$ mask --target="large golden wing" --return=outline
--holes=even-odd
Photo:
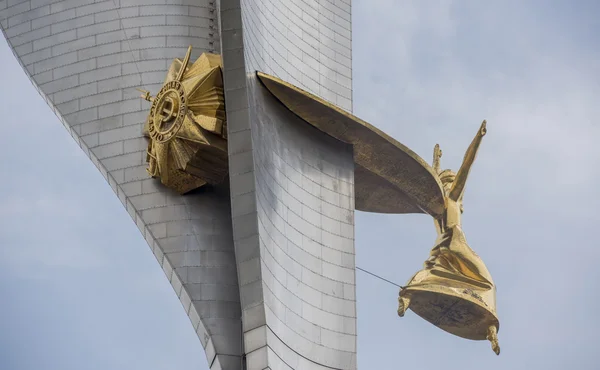
[[[414,152],[372,125],[345,111],[317,97],[276,77],[257,72],[258,78],[271,94],[290,110],[303,120],[325,133],[343,142],[353,145],[355,166],[355,205],[357,210],[368,212],[387,213],[425,213],[435,217],[440,216],[444,209],[444,202],[442,186],[432,168]]]

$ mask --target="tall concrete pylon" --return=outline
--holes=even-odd
[[[356,328],[354,218],[354,165],[352,147],[301,123],[298,117],[280,105],[257,81],[255,71],[265,72],[289,82],[350,112],[352,108],[351,71],[351,8],[349,0],[0,0],[0,23],[6,39],[29,78],[80,147],[101,172],[132,217],[170,281],[203,345],[210,369],[356,369]],[[141,131],[150,106],[139,97],[136,87],[158,93],[172,59],[184,57],[187,46],[193,46],[192,61],[205,51],[222,55],[226,107],[229,166],[229,183],[181,196],[146,174],[146,150],[148,143]]]

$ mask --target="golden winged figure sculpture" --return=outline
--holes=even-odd
[[[143,133],[150,138],[147,154],[148,172],[153,177],[158,177],[164,185],[183,194],[207,184],[217,184],[223,181],[227,175],[228,167],[225,107],[221,66],[221,59],[219,55],[204,53],[190,66],[191,45],[184,59],[175,59],[170,67],[163,85],[156,96],[152,97],[148,91],[139,90],[144,93],[141,97],[152,103]]]
[[[483,261],[468,245],[461,225],[462,203],[466,182],[483,137],[487,131],[485,120],[481,126],[465,155],[462,165],[456,174],[450,170],[440,171],[440,160],[442,153],[438,145],[435,146],[433,168],[443,186],[443,192],[445,203],[443,215],[433,219],[438,235],[436,243],[424,265],[423,269],[415,274],[400,292],[398,314],[402,317],[408,308],[435,325],[451,333],[468,339],[481,340],[487,339],[492,343],[492,348],[496,354],[500,353],[497,335],[499,323],[496,313],[496,290],[492,278]]]
[[[275,76],[257,72],[256,76],[267,90],[282,104],[304,121],[326,134],[352,146],[355,166],[354,179],[356,209],[367,212],[404,214],[419,213],[430,215],[434,220],[438,238],[423,269],[414,275],[400,291],[398,313],[402,317],[408,309],[447,332],[472,340],[489,340],[498,355],[500,351],[497,335],[499,322],[496,312],[496,290],[490,274],[482,260],[468,245],[461,224],[462,204],[466,181],[482,140],[487,131],[486,122],[482,123],[464,158],[462,166],[456,174],[450,170],[440,171],[440,160],[442,153],[439,145],[435,145],[433,167],[410,149],[370,124],[334,105]]]

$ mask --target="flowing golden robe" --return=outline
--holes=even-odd
[[[499,324],[496,315],[496,290],[491,276],[481,258],[468,246],[464,233],[459,225],[454,225],[445,229],[439,236],[429,258],[424,264],[424,268],[412,277],[405,288],[401,290],[399,315],[403,315],[405,310],[410,307],[417,314],[438,327],[451,333],[467,339],[482,340],[496,334],[490,332],[490,327],[494,327],[497,332]]]
[[[496,334],[499,328],[499,323],[496,313],[496,290],[491,275],[482,260],[469,246],[461,227],[462,199],[467,176],[482,138],[485,134],[485,121],[469,149],[459,172],[455,176],[449,169],[438,174],[444,187],[445,211],[443,216],[435,220],[438,238],[422,270],[416,273],[400,291],[398,315],[403,316],[408,308],[426,320],[446,331],[464,338],[476,340],[490,339],[493,349],[498,355],[500,350]],[[440,151],[437,145],[434,156],[434,168],[438,171]]]

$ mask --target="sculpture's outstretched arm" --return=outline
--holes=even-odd
[[[433,169],[436,176],[439,176],[440,170],[440,160],[442,156],[442,151],[440,148],[439,144],[436,144],[434,148],[433,161]],[[443,220],[434,218],[434,224],[436,228],[438,235],[440,235],[444,232]]]
[[[462,197],[469,172],[474,161],[481,142],[487,131],[486,126],[486,122],[484,119],[477,134],[473,140],[466,153],[461,166],[457,174],[450,192],[449,196],[452,200],[457,201]]]
[[[440,160],[442,156],[442,152],[440,148],[439,144],[436,144],[434,148],[433,163],[433,168],[436,175],[439,174],[440,170]]]

